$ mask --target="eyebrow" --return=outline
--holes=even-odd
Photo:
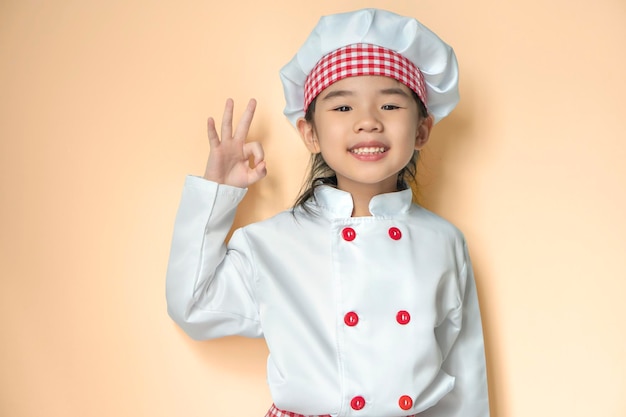
[[[380,91],[382,94],[389,95],[400,95],[408,98],[409,96],[403,89],[399,88],[387,88],[389,89],[384,89]]]
[[[330,92],[321,99],[323,100],[327,100],[336,97],[342,97],[354,95],[354,93],[350,91],[346,90],[336,90]]]
[[[347,90],[336,90],[330,92],[323,97],[322,96],[322,100],[327,100],[331,99],[335,97],[340,97],[351,96],[355,94],[351,91]],[[410,97],[403,89],[399,88],[387,88],[379,91],[382,95],[400,95],[406,97]]]

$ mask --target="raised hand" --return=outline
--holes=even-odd
[[[262,145],[258,142],[245,142],[254,114],[256,103],[255,99],[250,100],[234,133],[232,131],[234,101],[228,98],[225,107],[221,127],[221,140],[217,133],[214,119],[210,117],[207,122],[210,151],[204,178],[219,183],[242,188],[246,188],[250,185],[263,178],[266,174],[266,167]],[[249,161],[252,156],[252,167]]]

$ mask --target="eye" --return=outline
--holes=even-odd
[[[398,109],[401,107],[394,105],[390,104],[386,104],[381,107],[382,110],[393,110]]]
[[[342,112],[346,112],[351,110],[351,108],[350,106],[342,105],[344,106],[339,106],[334,108],[334,111]]]

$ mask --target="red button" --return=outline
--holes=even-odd
[[[399,240],[401,239],[402,235],[401,231],[397,228],[395,227],[391,227],[388,232],[390,237],[394,240]]]
[[[398,312],[396,318],[398,323],[402,325],[405,325],[409,323],[410,321],[410,314],[406,311],[402,310]]]
[[[356,233],[353,228],[347,227],[342,230],[342,235],[344,240],[348,241],[352,241],[354,240],[356,236]]]
[[[399,405],[402,410],[408,410],[413,407],[413,402],[412,398],[406,395],[400,397],[399,401]]]
[[[361,396],[355,396],[351,401],[351,407],[355,410],[361,410],[365,405],[365,399]]]
[[[359,319],[358,315],[354,312],[348,312],[344,317],[344,321],[347,326],[356,326],[358,323]]]

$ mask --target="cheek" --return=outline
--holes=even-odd
[[[334,164],[335,161],[339,161],[340,159],[339,154],[342,153],[342,150],[335,146],[331,146],[325,145],[327,146],[321,146],[320,152],[325,161],[329,164],[329,165]]]
[[[316,130],[315,135],[317,141],[321,148],[334,149],[339,149],[340,147],[345,145],[345,140],[343,139],[347,137],[346,131],[342,129],[340,125],[331,123],[327,123],[321,128]]]

